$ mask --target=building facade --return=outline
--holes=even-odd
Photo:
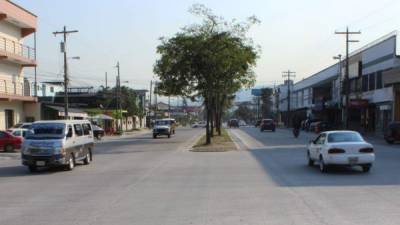
[[[347,107],[343,85],[346,66],[344,60],[333,65],[294,84],[291,91],[290,115],[297,115],[303,118],[317,119],[329,121],[337,128],[342,128],[347,114],[347,119],[350,129],[357,130],[365,133],[372,132],[377,134],[381,134],[391,120],[400,121],[400,61],[398,43],[398,36],[397,32],[393,32],[351,53],[349,57],[349,99]],[[283,93],[288,90],[281,90],[280,103],[279,111],[281,115],[287,115],[287,104],[288,96]],[[281,85],[282,89],[288,85]]]
[[[22,74],[25,67],[36,67],[36,57],[34,48],[23,44],[25,38],[35,33],[37,28],[37,16],[8,0],[0,0],[0,130],[8,128],[19,122],[35,120],[34,115],[29,115],[29,109],[32,104],[36,104],[37,98],[30,96],[30,86]]]

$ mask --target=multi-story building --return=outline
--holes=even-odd
[[[30,96],[30,83],[24,80],[23,71],[24,67],[35,67],[36,63],[35,48],[23,44],[23,40],[36,32],[37,24],[37,17],[33,14],[25,9],[8,0],[0,0],[0,130],[8,128],[19,122],[33,120],[32,116],[24,112],[31,112],[30,107],[34,107],[37,98]]]
[[[345,73],[345,62],[337,63],[305,79],[294,84],[291,94],[291,114],[297,114],[304,118],[315,118],[329,121],[339,127],[344,124],[345,115],[347,114],[350,129],[381,134],[389,122],[393,120],[400,121],[400,57],[398,44],[399,40],[398,32],[393,32],[351,53],[349,57],[349,84],[350,86],[349,103],[346,107],[345,94],[342,87]],[[282,115],[287,114],[287,95],[280,96],[281,105],[280,110]]]

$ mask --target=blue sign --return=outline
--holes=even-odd
[[[257,96],[257,97],[261,96],[262,91],[260,90],[262,89],[253,89],[252,88],[251,93],[253,96]]]

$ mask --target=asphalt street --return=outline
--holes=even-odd
[[[230,132],[240,150],[220,153],[197,153],[188,151],[189,147],[205,130],[182,128],[177,130],[177,134],[171,138],[152,139],[150,134],[142,134],[135,137],[126,137],[103,141],[97,144],[93,163],[88,166],[81,165],[69,172],[53,170],[46,170],[32,175],[14,159],[0,161],[0,225],[95,224],[111,224],[186,225],[190,224],[201,225],[266,224],[270,225],[307,224],[364,224],[400,224],[400,146],[396,145],[390,146],[380,141],[372,142],[375,146],[377,157],[376,163],[369,174],[365,174],[356,169],[336,169],[327,174],[320,173],[317,167],[311,168],[306,166],[305,145],[315,135],[302,133],[298,139],[294,139],[289,130],[280,130],[260,133],[258,129],[252,128],[231,129]]]

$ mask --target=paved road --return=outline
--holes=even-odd
[[[81,166],[70,172],[44,172],[32,175],[13,161],[0,164],[0,225],[28,224],[33,225],[62,224],[107,224],[186,225],[190,224],[201,225],[269,224],[273,225],[304,224],[310,225],[317,224],[397,224],[400,219],[400,175],[397,175],[400,168],[400,150],[398,145],[393,147],[380,146],[377,150],[378,162],[369,175],[353,170],[336,170],[329,174],[320,174],[317,168],[307,168],[304,155],[304,144],[310,139],[302,133],[299,139],[293,139],[289,131],[279,130],[275,133],[260,133],[254,128],[232,129],[231,131],[241,150],[222,153],[195,153],[184,150],[204,129],[180,129],[174,138],[153,140],[149,133],[133,138],[111,140],[98,144],[97,152],[94,163],[88,166]]]

